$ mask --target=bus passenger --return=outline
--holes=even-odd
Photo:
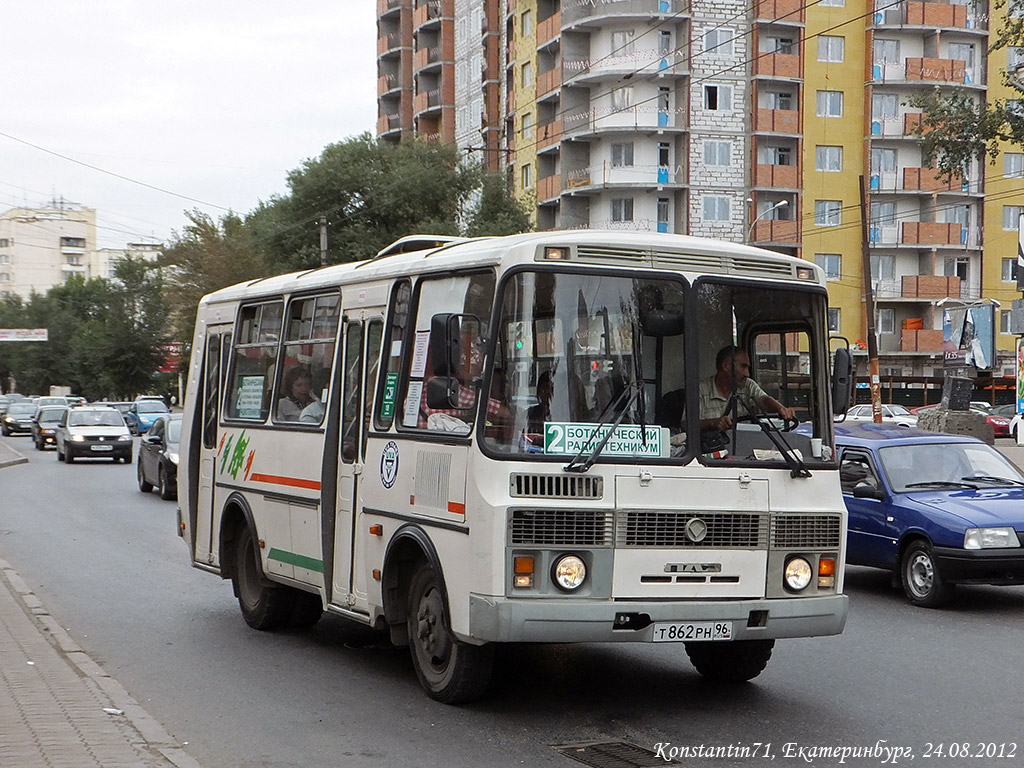
[[[300,421],[303,410],[319,401],[311,391],[311,377],[308,368],[300,365],[289,369],[284,376],[283,389],[286,395],[278,401],[277,412],[277,419],[283,421]]]

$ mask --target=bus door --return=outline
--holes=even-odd
[[[361,507],[360,484],[365,462],[367,435],[380,356],[384,307],[353,311],[346,310],[343,332],[344,346],[340,357],[342,364],[338,447],[339,453],[334,528],[334,549],[332,587],[332,603],[347,607],[356,603],[356,592],[365,596],[365,584],[357,589],[354,579],[355,525]]]
[[[210,326],[207,331],[202,387],[202,431],[200,447],[199,473],[195,547],[195,559],[212,567],[218,565],[219,554],[214,544],[220,517],[216,495],[216,461],[220,443],[219,424],[223,399],[223,383],[231,347],[231,325]]]

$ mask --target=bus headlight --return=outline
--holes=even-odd
[[[566,555],[559,558],[555,563],[552,574],[556,586],[563,591],[573,591],[577,589],[584,583],[586,576],[586,566],[582,559],[575,555]]]
[[[786,564],[784,575],[785,586],[791,591],[798,592],[806,588],[810,583],[813,573],[811,566],[805,558],[801,557],[793,557]]]

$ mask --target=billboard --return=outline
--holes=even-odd
[[[44,328],[38,329],[27,329],[20,328],[16,329],[0,329],[0,341],[31,342],[44,342],[48,341],[48,329]]]
[[[1018,413],[1024,413],[1024,337],[1018,337],[1016,343],[1016,409]]]
[[[943,339],[944,367],[951,368],[973,367],[979,370],[991,369],[995,361],[995,306],[989,303],[968,307],[959,307],[943,309]]]
[[[1018,239],[1017,260],[1016,277],[1017,289],[1024,292],[1024,215],[1018,218]]]

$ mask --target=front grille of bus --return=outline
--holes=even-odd
[[[725,253],[721,254],[697,253],[666,251],[655,251],[617,247],[580,245],[577,250],[577,260],[582,262],[619,264],[631,262],[636,266],[657,267],[698,272],[720,274],[790,278],[794,276],[792,264],[782,261],[764,261]]]
[[[611,513],[606,511],[563,510],[512,510],[509,521],[509,540],[512,545],[539,546],[601,546],[610,544],[612,537]]]
[[[602,499],[603,494],[603,477],[564,475],[552,475],[519,473],[510,475],[510,496],[518,498],[585,499],[592,500]]]
[[[771,546],[776,549],[838,549],[841,542],[841,518],[836,515],[811,515],[777,514],[772,517]]]
[[[721,512],[709,513],[689,511],[623,511],[618,515],[615,540],[617,546],[634,547],[762,548],[767,545],[768,537],[767,516],[758,514]],[[706,534],[702,540],[695,542],[688,538],[686,531],[687,522],[698,517],[706,526]]]

